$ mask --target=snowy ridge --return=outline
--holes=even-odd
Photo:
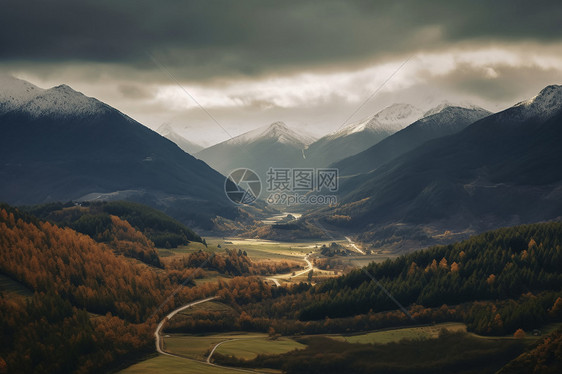
[[[365,131],[370,131],[374,132],[379,131],[388,131],[395,132],[400,130],[423,117],[423,111],[409,104],[394,104],[377,113],[375,115],[354,123],[348,125],[332,134],[328,135],[328,138],[332,139],[340,137],[348,136],[354,133]]]
[[[441,103],[434,107],[428,110],[424,113],[423,117],[427,117],[441,112],[445,109],[451,107],[462,108],[466,109],[479,110],[486,110],[478,106],[466,103],[453,103],[449,101],[445,100],[441,102]]]
[[[309,136],[298,134],[289,128],[285,123],[278,121],[266,126],[242,134],[224,142],[226,144],[246,144],[268,139],[273,139],[280,143],[296,145],[301,146],[305,146],[315,141],[315,139]]]
[[[49,89],[38,95],[28,102],[21,108],[33,116],[38,117],[44,115],[62,116],[75,115],[81,116],[102,113],[107,110],[107,106],[96,99],[88,97],[79,92],[75,91],[67,85],[61,85],[56,87]]]
[[[38,95],[42,94],[45,90],[38,87],[28,82],[14,78],[15,77],[4,75],[0,75],[0,114],[16,109],[30,101]]]
[[[20,110],[32,116],[37,117],[45,115],[53,116],[86,115],[98,114],[109,110],[109,107],[96,99],[88,97],[66,85],[62,85],[46,90],[38,87],[30,83],[16,78],[4,76],[0,76],[0,113],[5,113],[14,110]]]
[[[473,105],[454,105],[447,103],[443,103],[431,109],[426,112],[423,118],[416,122],[416,127],[438,128],[436,127],[448,126],[454,123],[468,123],[473,122],[491,114],[492,113],[480,107]]]
[[[538,95],[528,100],[516,104],[513,108],[520,108],[524,110],[520,114],[519,119],[524,120],[530,118],[537,117],[543,119],[549,118],[562,110],[562,86],[558,85],[549,85],[540,91]]]

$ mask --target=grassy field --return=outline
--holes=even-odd
[[[261,260],[265,259],[278,260],[299,260],[307,253],[315,249],[317,243],[320,247],[324,242],[285,243],[263,240],[232,238],[208,237],[206,240],[208,244],[206,248],[203,244],[193,242],[186,246],[182,246],[172,249],[158,249],[160,257],[179,257],[201,250],[205,251],[223,253],[225,248],[232,249],[238,249],[245,250],[253,260]]]
[[[439,332],[443,329],[453,332],[467,332],[466,324],[455,322],[435,324],[431,326],[413,327],[381,331],[377,331],[364,334],[352,335],[326,335],[335,340],[345,341],[351,343],[360,343],[364,344],[371,343],[375,343],[384,344],[394,342],[398,342],[403,339],[416,340],[435,338],[439,337]],[[541,336],[534,336],[530,333],[523,339],[528,342],[533,342],[554,331],[562,325],[562,323],[554,323],[541,328]],[[512,335],[504,336],[484,336],[471,333],[467,333],[471,336],[482,339],[493,340],[515,339]]]
[[[259,354],[282,354],[297,349],[302,349],[306,346],[289,338],[279,338],[275,340],[272,340],[267,337],[262,337],[260,338],[247,339],[230,341],[222,344],[217,348],[216,352],[225,355],[230,355],[238,358],[247,359],[253,359]]]
[[[453,332],[461,331],[466,332],[466,325],[462,323],[456,323],[443,323],[430,326],[413,327],[383,331],[379,331],[356,335],[351,335],[347,336],[343,335],[328,335],[330,338],[351,343],[359,343],[364,344],[375,343],[384,344],[394,342],[398,342],[404,339],[417,340],[435,338],[439,337],[439,332],[443,329]]]
[[[225,333],[206,335],[176,334],[166,335],[163,340],[166,351],[198,360],[205,360],[213,347],[217,344],[232,339],[254,339],[263,340],[267,339],[267,335],[258,333],[233,332],[231,333]]]
[[[212,348],[219,343],[223,343],[217,348],[216,353],[233,356],[242,359],[253,359],[259,354],[281,354],[298,349],[304,349],[308,347],[288,337],[282,337],[276,340],[271,340],[265,333],[232,332],[207,335],[188,335],[178,334],[166,335],[164,339],[166,351],[187,357],[194,360],[205,361]],[[326,337],[335,341],[366,344],[373,343],[384,344],[401,342],[406,339],[412,341],[437,338],[441,330],[445,329],[451,332],[466,332],[466,324],[450,322],[427,326],[411,327],[353,335],[317,335],[316,337]],[[180,373],[233,373],[239,371],[214,367],[197,361],[166,356],[159,356],[133,365],[120,373],[154,373],[165,372],[169,374]],[[497,342],[515,340],[511,336],[501,337],[483,337],[469,333],[472,338],[479,338],[483,341]],[[229,307],[217,302],[213,302],[206,305],[210,309],[219,311]],[[542,337],[562,324],[552,324],[543,328]],[[527,345],[539,338],[529,334],[525,340]],[[426,344],[422,341],[416,344]]]
[[[193,360],[169,356],[159,356],[135,364],[119,372],[123,374],[158,374],[162,373],[171,374],[220,374],[224,373],[229,374],[238,374],[242,371],[231,369],[233,370],[208,365],[205,363]]]
[[[160,256],[170,259],[176,257],[181,257],[200,250],[218,253],[223,253],[225,249],[244,250],[252,260],[257,262],[266,261],[286,261],[300,263],[302,267],[293,271],[298,274],[306,265],[302,258],[307,254],[318,252],[323,245],[329,246],[333,241],[317,241],[283,242],[259,239],[251,239],[232,237],[206,237],[207,247],[200,243],[193,242],[186,246],[182,246],[174,249],[158,249]],[[372,262],[381,262],[393,256],[383,253],[379,254],[346,256],[337,257],[345,265],[353,267],[364,266]],[[194,280],[197,285],[209,282],[215,282],[219,279],[229,279],[225,276],[208,269],[204,278]],[[308,280],[307,273],[292,277],[289,273],[284,276],[276,276],[277,280],[282,284],[297,282],[304,282]],[[313,282],[315,283],[341,274],[341,268],[336,275],[333,270],[324,271],[315,269]],[[347,240],[338,240],[338,244],[350,248]]]
[[[321,242],[302,242],[296,243],[280,242],[257,239],[223,238],[214,237],[206,240],[213,247],[230,248],[245,250],[253,260],[261,260],[265,259],[276,260],[300,260],[307,253],[313,251],[318,243],[321,247]]]

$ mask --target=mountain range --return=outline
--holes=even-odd
[[[144,203],[163,210],[181,221],[198,226],[209,225],[211,218],[219,214],[229,218],[237,213],[224,194],[224,177],[204,163],[187,154],[172,142],[101,101],[86,96],[65,85],[45,90],[16,78],[2,76],[0,83],[0,176],[0,200],[17,205],[43,203],[53,201],[126,199]]]
[[[357,122],[348,125],[332,133],[321,138],[309,146],[305,153],[309,165],[316,167],[325,167],[333,163],[358,153],[370,147],[419,119],[423,116],[423,111],[420,109],[408,104],[393,104],[374,115]]]
[[[328,167],[331,163],[360,152],[408,125],[423,116],[423,111],[409,104],[395,104],[386,108],[374,115],[362,120],[348,125],[317,140],[311,137],[297,132],[282,122],[276,122],[264,127],[253,130],[198,152],[195,156],[206,162],[220,172],[226,174],[238,168],[249,168],[257,172],[264,179],[268,168]]]
[[[559,167],[562,151],[562,86],[548,86],[535,97],[495,114],[476,107],[441,105],[425,112],[406,104],[395,104],[368,118],[316,140],[299,134],[281,122],[276,122],[200,151],[194,157],[175,145],[185,141],[169,126],[162,126],[158,131],[174,140],[170,141],[103,102],[86,96],[65,85],[44,89],[13,77],[0,76],[0,200],[19,205],[74,200],[112,200],[123,199],[145,203],[161,210],[190,225],[211,227],[211,219],[218,215],[228,218],[236,217],[238,211],[227,199],[224,193],[224,175],[240,167],[254,169],[263,179],[268,168],[325,167],[333,159],[342,176],[338,193],[339,204],[329,208],[314,209],[304,216],[360,233],[366,242],[396,236],[396,232],[427,238],[445,237],[450,233],[472,233],[503,226],[557,218],[562,210],[562,173]],[[193,152],[192,144],[185,142],[184,149]]]
[[[312,143],[315,139],[297,133],[282,122],[276,122],[267,126],[256,129],[200,151],[195,156],[206,162],[220,172],[227,175],[232,171],[239,168],[248,168],[254,170],[261,177],[263,182],[267,171],[270,167],[275,168],[286,168],[301,167],[305,165],[304,151],[308,144]]]
[[[553,85],[545,88],[535,97],[496,114],[484,117],[457,133],[429,141],[370,172],[344,179],[341,184],[339,206],[314,214],[329,223],[343,225],[356,232],[363,232],[363,239],[372,241],[378,238],[389,238],[399,232],[430,237],[445,236],[449,233],[478,232],[491,228],[552,219],[562,216],[562,169],[560,165],[562,153],[562,86]]]
[[[445,104],[437,106],[425,113],[423,117],[405,128],[391,135],[364,151],[335,163],[333,167],[338,168],[341,175],[348,175],[369,172],[379,167],[389,161],[417,147],[430,140],[455,133],[476,121],[491,114],[490,112],[478,107],[471,107],[467,108]]]

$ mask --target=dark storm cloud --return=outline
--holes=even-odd
[[[550,41],[562,39],[558,23],[562,10],[562,2],[558,1],[414,1],[253,1],[74,1],[35,1],[7,0],[2,2],[0,16],[0,61],[67,62],[107,62],[134,66],[141,69],[154,69],[149,53],[170,68],[181,68],[182,77],[193,79],[232,74],[253,75],[280,69],[296,69],[311,65],[333,65],[358,62],[374,57],[435,48],[464,40],[521,40]]]

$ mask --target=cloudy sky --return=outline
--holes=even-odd
[[[108,0],[78,1],[2,0],[0,16],[0,71],[28,80],[43,88],[65,83],[89,96],[97,97],[153,129],[167,122],[189,139],[207,146],[254,128],[280,120],[297,129],[319,136],[337,129],[359,108],[350,121],[359,120],[395,102],[405,102],[428,108],[445,100],[455,103],[472,103],[496,111],[533,96],[547,84],[562,84],[562,5],[560,1],[480,0],[406,1],[208,1],[114,1]]]

